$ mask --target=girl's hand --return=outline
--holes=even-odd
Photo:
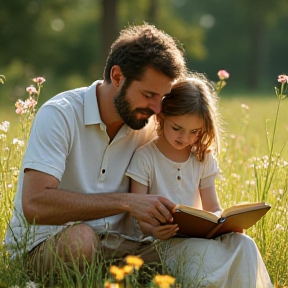
[[[176,234],[179,229],[178,225],[176,224],[167,224],[162,226],[154,227],[152,229],[152,236],[157,239],[164,240],[168,239],[176,235]]]

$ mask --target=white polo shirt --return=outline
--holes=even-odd
[[[102,122],[99,112],[96,94],[96,85],[102,81],[96,81],[91,86],[64,92],[52,98],[39,109],[34,121],[26,153],[23,159],[15,201],[15,208],[10,223],[12,231],[8,228],[6,239],[7,244],[15,244],[15,239],[21,243],[27,242],[27,250],[31,250],[35,246],[65,228],[68,224],[63,226],[33,225],[29,226],[24,219],[22,207],[22,188],[24,173],[24,169],[28,168],[44,172],[57,178],[60,182],[59,189],[87,194],[91,194],[129,191],[129,179],[125,174],[131,158],[136,149],[150,140],[155,136],[154,122],[151,118],[147,127],[137,131],[123,125],[111,143],[109,145],[109,138],[106,132],[106,125]],[[87,222],[96,232],[115,232],[133,237],[137,237],[132,220],[129,214],[124,213],[113,216]]]

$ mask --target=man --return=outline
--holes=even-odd
[[[161,103],[163,96],[170,92],[173,81],[186,73],[185,61],[175,42],[170,36],[150,25],[146,24],[140,26],[133,26],[121,31],[119,38],[113,43],[104,71],[104,81],[97,81],[87,88],[81,88],[65,92],[55,96],[41,107],[35,118],[26,153],[23,160],[15,202],[15,208],[6,237],[8,247],[16,246],[18,252],[27,252],[28,261],[36,273],[42,276],[54,266],[56,254],[65,263],[76,262],[81,266],[82,261],[91,262],[97,250],[102,249],[109,255],[114,252],[117,257],[123,257],[128,254],[141,254],[144,260],[153,262],[157,257],[154,249],[145,251],[145,245],[136,241],[138,235],[134,228],[132,216],[155,226],[173,220],[170,212],[175,205],[164,197],[143,196],[129,193],[129,179],[124,175],[134,150],[154,137],[153,121],[148,122],[151,115],[161,112]]]

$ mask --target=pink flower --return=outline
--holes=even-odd
[[[230,75],[229,74],[226,70],[219,70],[218,75],[218,76],[220,79],[221,80],[228,79]]]
[[[279,75],[278,78],[278,82],[283,83],[288,83],[288,76],[286,75]]]
[[[26,88],[26,90],[30,95],[33,94],[38,94],[38,92],[34,86],[30,86]]]
[[[29,97],[29,98],[25,100],[25,107],[32,108],[36,106],[37,102],[36,100],[31,97]]]
[[[43,84],[46,80],[44,77],[35,77],[37,78],[33,78],[33,81],[39,85]]]

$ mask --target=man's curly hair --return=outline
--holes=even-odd
[[[186,61],[185,61],[182,48],[177,44],[179,43],[170,36],[152,25],[146,24],[138,26],[131,26],[121,31],[119,36],[116,41],[112,44],[106,63],[103,76],[105,81],[111,84],[110,74],[111,68],[115,65],[120,66],[122,72],[128,83],[130,83],[134,80],[140,80],[147,67],[152,67],[172,79],[176,79],[186,74]]]

